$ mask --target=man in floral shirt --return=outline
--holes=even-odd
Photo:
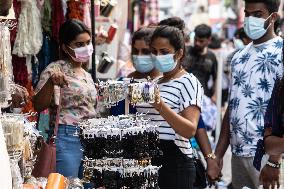
[[[231,144],[232,152],[232,183],[234,188],[239,189],[246,186],[252,188],[258,188],[261,183],[267,188],[275,184],[279,178],[279,171],[272,168],[270,163],[280,163],[280,156],[269,156],[269,163],[265,165],[260,174],[253,166],[253,161],[256,151],[258,139],[262,139],[264,130],[264,116],[268,103],[270,99],[275,80],[283,75],[282,62],[282,52],[283,40],[275,35],[273,26],[278,16],[277,12],[279,7],[279,0],[245,0],[245,19],[244,26],[246,34],[254,41],[241,50],[236,53],[231,61],[232,75],[231,92],[230,96],[229,107],[226,113],[223,121],[221,133],[216,150],[217,159],[221,161],[227,149],[229,144]]]

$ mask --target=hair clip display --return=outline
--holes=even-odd
[[[112,158],[106,159],[88,159],[86,156],[83,161],[84,169],[84,176],[83,180],[90,182],[90,181],[95,183],[95,188],[104,187],[110,189],[130,188],[149,189],[154,189],[158,187],[157,182],[158,184],[158,173],[159,167],[155,166],[152,166],[150,161],[146,160],[142,161],[133,160],[129,159],[121,159],[117,158],[111,159]],[[140,163],[143,162],[144,164]]]
[[[135,105],[147,103],[154,103],[158,87],[158,86],[155,82],[149,81],[132,81],[128,82],[116,81],[109,81],[105,82],[101,81],[99,83],[99,95],[100,99],[103,103],[103,105],[107,107],[116,106],[118,102],[119,102],[127,98],[128,98],[131,104],[135,106]]]
[[[97,119],[92,119],[87,122],[81,123],[82,133],[81,140],[84,148],[84,152],[85,156],[95,159],[106,158],[116,158],[123,157],[129,159],[139,159],[148,158],[154,155],[159,151],[158,146],[158,134],[156,130],[157,126],[152,125],[149,121],[144,119],[143,116],[137,114],[133,116],[125,116],[113,117]]]
[[[123,82],[115,81],[109,81],[105,82],[101,81],[99,83],[99,95],[100,99],[103,103],[103,105],[109,108],[112,106],[116,106],[118,102],[119,102],[125,99],[125,91],[126,93],[125,85]]]
[[[151,165],[151,159],[160,155],[159,144],[159,139],[157,130],[157,126],[152,124],[149,120],[144,119],[144,114],[137,114],[135,115],[111,116],[107,118],[91,119],[80,124],[81,130],[81,142],[84,149],[84,182],[94,182],[96,188],[103,186],[107,188],[115,189],[119,189],[124,187],[129,188],[157,188],[158,167]]]
[[[152,82],[140,82],[138,83],[132,83],[128,85],[128,97],[131,104],[134,105],[146,103],[154,103],[155,101],[155,89],[157,86],[158,85]]]

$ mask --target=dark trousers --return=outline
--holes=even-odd
[[[161,144],[160,145],[163,152],[163,156],[161,159],[162,164],[162,168],[159,171],[159,185],[160,189],[193,189],[196,175],[196,171],[193,159],[188,157],[182,153],[179,149],[174,143],[173,141],[165,141],[161,140]]]

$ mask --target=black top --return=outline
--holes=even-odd
[[[208,88],[208,82],[211,76],[213,77],[213,81],[215,81],[217,77],[217,67],[218,63],[215,55],[212,51],[208,50],[206,54],[202,55],[198,54],[194,49],[193,47],[187,47],[186,50],[186,54],[185,58],[183,62],[183,65],[187,72],[194,74],[203,86],[205,95],[209,97],[213,96],[213,90]]]

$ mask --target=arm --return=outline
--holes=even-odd
[[[48,108],[51,104],[52,97],[54,92],[54,86],[50,78],[43,87],[33,98],[33,103],[36,110],[36,111],[40,112]]]
[[[280,173],[280,169],[273,168],[269,166],[268,167],[267,163],[261,171],[259,180],[263,183],[264,189],[269,189],[270,187],[275,188],[274,186],[278,185],[279,187]],[[275,154],[270,154],[268,162],[269,161],[275,163],[280,163],[281,161],[281,154],[277,154],[277,153]],[[272,128],[266,126],[264,136],[268,136],[269,137],[265,138],[265,151],[267,147],[267,145],[266,144],[270,142],[266,140],[270,138],[275,136],[271,136],[272,132]],[[271,146],[274,150],[275,148],[279,149],[278,146],[284,146],[279,143],[275,145],[277,146]],[[283,145],[283,140],[282,143]],[[270,143],[269,145],[271,145]]]
[[[68,86],[68,83],[66,78],[63,72],[62,72],[58,69],[54,69],[56,70],[48,71],[52,73],[45,72],[43,73],[44,75],[44,79],[40,80],[39,84],[39,89],[36,93],[33,98],[33,102],[35,106],[35,109],[39,112],[44,110],[50,106],[51,105],[51,101],[54,93],[54,86],[56,85],[61,87]]]
[[[270,136],[266,138],[264,142],[265,142],[265,150],[267,154],[272,155],[280,155],[284,153],[284,138],[279,137],[275,136]]]
[[[204,156],[206,160],[207,166],[207,170],[206,170],[209,180],[213,182],[218,179],[221,174],[221,170],[216,159],[210,158],[206,158],[209,154],[212,154],[212,150],[211,146],[209,142],[208,136],[205,128],[198,128],[195,137],[199,145],[203,155]]]
[[[194,136],[196,132],[198,122],[200,114],[200,109],[196,106],[191,106],[183,110],[180,115],[175,112],[165,103],[161,100],[160,99],[160,103],[157,104],[157,103],[153,105],[164,119],[168,122],[175,131],[177,133],[183,137],[188,138],[190,138]]]
[[[208,154],[212,153],[212,149],[210,144],[209,141],[209,140],[206,129],[202,128],[198,128],[196,132],[195,139],[196,137],[197,142],[200,147],[201,151],[205,158]]]
[[[220,136],[219,138],[215,152],[216,155],[219,161],[222,159],[230,143],[230,127],[229,112],[229,108],[227,108],[224,118],[222,123]]]

